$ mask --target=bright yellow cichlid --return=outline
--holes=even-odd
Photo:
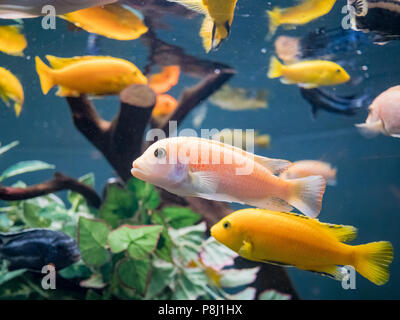
[[[23,52],[27,46],[27,41],[25,37],[21,32],[21,27],[17,25],[13,25],[11,26],[0,26],[0,51],[10,55],[17,56],[23,56]]]
[[[321,86],[330,86],[344,83],[350,80],[350,76],[343,67],[333,62],[322,60],[313,60],[297,62],[289,65],[283,65],[276,57],[271,57],[270,67],[268,75],[269,78],[275,78],[282,77],[281,82],[288,84],[296,84],[307,89],[315,88]]]
[[[14,107],[15,112],[18,117],[21,112],[24,101],[24,93],[23,88],[19,80],[11,72],[4,68],[0,67],[0,97],[8,107],[11,100],[15,102]]]
[[[56,85],[60,87],[56,95],[61,96],[77,97],[81,94],[86,94],[98,96],[118,94],[124,89],[130,85],[135,84],[147,84],[147,79],[135,65],[126,60],[112,57],[100,56],[89,56],[69,58],[60,58],[52,56],[46,56],[52,68],[48,67],[39,57],[36,57],[36,67],[40,80],[43,93],[47,94],[52,87]]]
[[[384,285],[389,279],[389,266],[393,259],[393,248],[390,242],[383,241],[353,246],[342,243],[352,240],[356,237],[356,227],[328,224],[301,215],[258,209],[243,209],[235,212],[224,218],[211,228],[211,235],[218,241],[236,252],[243,257],[250,260],[275,264],[294,266],[300,269],[319,273],[331,276],[336,279],[341,279],[343,275],[339,266],[351,265],[363,276],[377,285]]]
[[[222,42],[224,40],[228,38],[233,21],[237,0],[169,0],[167,1],[179,3],[189,9],[205,15],[205,17],[200,31],[200,35],[203,40],[203,45],[207,53],[212,49],[214,50],[218,49]]]
[[[112,39],[121,40],[132,40],[137,39],[148,31],[148,29],[140,18],[129,9],[119,4],[109,4],[111,5],[94,7],[77,11],[61,16],[64,19],[83,29],[88,32],[98,34]]]
[[[283,9],[276,7],[271,11],[267,11],[269,18],[269,35],[272,36],[280,25],[303,25],[309,23],[309,22],[329,13],[335,4],[336,0],[302,0],[300,4],[296,6],[288,8]]]

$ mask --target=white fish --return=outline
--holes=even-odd
[[[86,8],[104,5],[116,2],[119,0],[0,0],[0,19],[16,19],[31,18],[41,16],[47,13],[41,11],[45,6],[49,5],[54,7],[57,15],[61,15]]]

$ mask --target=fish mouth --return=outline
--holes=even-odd
[[[148,176],[148,172],[146,172],[143,168],[143,166],[139,166],[137,162],[138,161],[134,161],[132,165],[131,174],[135,177],[140,179],[141,178]]]

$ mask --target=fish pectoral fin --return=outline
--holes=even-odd
[[[215,25],[211,17],[207,14],[203,21],[200,31],[200,38],[201,36],[203,42],[203,46],[207,53],[211,50],[212,45],[213,41],[213,33]]]
[[[343,268],[339,266],[335,265],[321,266],[302,266],[296,265],[297,268],[307,271],[320,274],[321,275],[326,276],[339,281],[343,280],[343,279],[346,274],[346,272],[342,272]]]
[[[201,194],[212,195],[216,193],[218,186],[218,178],[214,173],[202,171],[197,171],[199,172],[189,172],[189,177],[193,186],[197,193]]]
[[[270,197],[266,198],[246,201],[247,204],[260,208],[268,210],[283,212],[289,212],[293,210],[293,207],[290,205],[285,201],[281,199],[273,197]]]
[[[291,164],[291,162],[286,160],[278,159],[274,159],[260,156],[254,155],[254,158],[256,162],[262,165],[269,170],[274,174],[279,174],[287,169]]]
[[[208,14],[208,12],[206,6],[203,5],[203,1],[201,0],[169,0],[167,1],[177,3],[189,9],[202,14]]]
[[[356,124],[356,126],[359,130],[361,134],[368,138],[371,138],[377,135],[382,132],[384,128],[382,120],[378,120],[378,121],[370,123],[368,123]]]
[[[251,257],[252,252],[253,248],[252,243],[246,240],[243,240],[242,246],[240,248],[238,254],[239,252],[239,255],[245,258]]]

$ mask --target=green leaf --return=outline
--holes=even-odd
[[[78,242],[82,257],[86,264],[91,265],[102,265],[108,261],[110,257],[109,251],[105,249],[107,243],[107,239],[110,229],[103,221],[95,220],[88,219],[81,216],[78,223]]]
[[[25,272],[26,270],[27,269],[23,269],[12,271],[8,271],[7,268],[7,262],[4,260],[3,260],[1,268],[0,277],[0,286],[9,281],[19,276]]]
[[[206,230],[206,225],[204,222],[197,225],[179,229],[169,229],[169,233],[174,245],[173,252],[175,256],[185,264],[193,260],[197,260],[199,254],[202,246],[204,234]]]
[[[108,238],[110,247],[112,252],[117,253],[127,250],[129,254],[132,258],[139,259],[145,258],[148,254],[154,251],[158,242],[163,226],[136,226],[124,225],[110,233]]]
[[[80,261],[68,267],[63,269],[58,272],[62,277],[68,279],[79,278],[86,279],[90,277],[92,273],[90,269],[84,265],[82,261]]]
[[[42,170],[54,169],[55,167],[56,166],[40,161],[35,160],[31,161],[25,161],[19,162],[13,165],[7,169],[2,173],[0,177],[0,181],[4,180],[4,179],[19,175],[25,173],[37,171]]]
[[[256,293],[256,289],[252,287],[249,287],[244,290],[232,295],[229,295],[229,299],[232,300],[254,300],[255,298]]]
[[[241,269],[229,269],[221,271],[221,277],[219,282],[221,287],[226,288],[233,288],[241,286],[245,286],[251,284],[256,280],[257,274],[260,268],[256,267],[257,268]]]
[[[146,299],[151,299],[155,296],[162,292],[169,284],[172,280],[174,276],[175,272],[175,268],[173,264],[160,260],[155,260],[153,263],[153,269],[151,274],[151,278],[148,290],[146,295]]]
[[[121,219],[127,219],[133,217],[138,208],[138,202],[132,193],[128,190],[122,189],[116,186],[110,185],[107,190],[107,197],[105,202],[100,210],[100,216],[115,229],[118,226]]]
[[[289,300],[291,299],[291,295],[287,294],[283,294],[278,292],[274,290],[266,290],[259,295],[259,300]]]
[[[200,255],[203,263],[207,266],[209,266],[217,270],[219,270],[227,266],[230,266],[234,264],[234,260],[238,255],[238,254],[220,243],[213,237],[209,237],[206,241],[203,242],[203,249]]]
[[[80,286],[85,288],[102,289],[106,286],[106,285],[103,280],[102,274],[100,273],[95,273],[91,275],[89,279],[84,280],[80,282]]]
[[[75,192],[69,191],[68,190],[67,198],[68,196],[68,200],[72,206],[71,210],[73,211],[71,212],[76,212],[79,210],[89,211],[87,207],[87,202],[85,198],[80,194]],[[93,188],[94,188],[95,182],[95,178],[93,173],[89,173],[79,178],[78,180],[84,184],[85,184]],[[82,209],[79,209],[80,207],[81,206],[86,206]]]
[[[87,292],[85,299],[88,300],[103,300],[103,297],[99,294],[94,291],[95,290],[89,289]]]
[[[160,236],[155,253],[160,259],[173,263],[172,254],[172,250],[173,244],[168,232],[169,231],[165,228],[164,228]]]
[[[163,214],[167,224],[176,229],[183,228],[183,227],[192,226],[201,220],[201,216],[188,208],[178,207],[167,207],[162,209],[162,214]]]
[[[1,155],[18,145],[19,145],[19,141],[15,141],[11,143],[2,147],[0,147],[0,155]]]
[[[41,209],[41,208],[35,204],[27,201],[26,201],[24,202],[23,203],[23,219],[27,226],[33,228],[48,228],[51,224],[51,220],[38,216]]]
[[[172,289],[173,291],[172,299],[179,300],[194,300],[198,298],[206,293],[205,289],[208,283],[207,275],[201,269],[197,268],[187,268],[181,270],[181,272],[177,273],[175,279]]]
[[[154,188],[154,190],[150,195],[145,201],[145,208],[149,210],[153,210],[159,207],[160,203],[160,196],[158,192]]]
[[[143,296],[146,294],[147,289],[150,277],[151,264],[149,259],[138,260],[128,259],[123,260],[118,264],[117,269],[119,279],[124,285],[128,287],[136,290],[136,292]]]

